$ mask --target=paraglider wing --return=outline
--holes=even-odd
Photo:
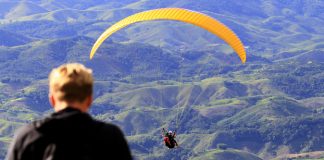
[[[90,55],[90,59],[92,59],[95,53],[102,43],[106,39],[111,35],[117,31],[129,25],[137,22],[153,20],[173,20],[180,21],[192,24],[200,27],[210,32],[219,37],[230,45],[233,49],[238,55],[244,64],[246,60],[246,55],[244,47],[242,43],[232,30],[220,22],[213,18],[201,13],[179,8],[161,8],[163,9],[158,9],[141,12],[130,16],[116,23],[105,31],[98,39],[95,43],[91,51]]]

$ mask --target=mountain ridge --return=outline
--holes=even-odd
[[[220,1],[171,0],[81,1],[59,1],[31,0],[20,2],[13,2],[6,0],[0,0],[0,46],[0,68],[0,159],[4,157],[8,146],[16,129],[20,126],[52,113],[48,98],[48,74],[52,68],[68,62],[80,62],[92,69],[95,78],[94,91],[94,102],[89,114],[97,119],[118,125],[125,133],[135,159],[202,159],[212,158],[227,159],[232,158],[247,159],[271,159],[295,153],[305,153],[324,150],[323,131],[324,88],[323,73],[324,66],[323,51],[323,1],[272,1],[250,0],[242,2],[236,1]],[[89,53],[94,42],[103,31],[114,23],[134,13],[162,7],[180,7],[201,12],[217,19],[231,28],[241,38],[247,52],[247,63],[241,64],[239,59],[230,47],[218,38],[200,28],[180,22],[159,21],[147,23],[139,23],[121,30],[105,41],[98,51],[93,60],[89,60]],[[178,140],[180,147],[174,150],[165,150],[160,134],[162,127],[178,131]]]

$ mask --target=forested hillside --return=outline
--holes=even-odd
[[[222,160],[237,159],[257,160],[262,159],[320,159],[324,157],[324,28],[324,2],[319,0],[265,1],[259,0],[236,1],[208,0],[91,0],[52,1],[42,0],[28,0],[20,1],[0,0],[0,159],[4,158],[6,151],[16,129],[22,125],[52,113],[52,109],[48,101],[48,86],[47,77],[52,68],[67,62],[80,62],[93,69],[95,80],[94,104],[90,112],[95,118],[118,125],[125,133],[135,159],[218,159]],[[233,51],[225,42],[199,27],[175,21],[157,21],[138,23],[121,30],[106,41],[100,48],[93,59],[89,61],[89,53],[94,42],[106,28],[125,17],[138,12],[163,7],[181,7],[201,12],[217,19],[232,29],[241,39],[247,51],[247,62],[243,65]],[[165,149],[161,137],[162,127],[178,131],[179,148],[172,150]]]

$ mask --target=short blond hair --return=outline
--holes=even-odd
[[[60,66],[57,68],[53,69],[49,75],[49,82],[50,92],[55,92],[58,97],[59,100],[69,102],[76,102],[74,101],[83,102],[88,96],[92,96],[93,90],[93,83],[92,70],[87,68],[83,65],[78,63],[70,63],[68,64],[64,64]]]

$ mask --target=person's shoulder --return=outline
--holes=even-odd
[[[14,138],[17,144],[18,143],[29,143],[34,140],[38,138],[36,137],[39,137],[39,135],[37,131],[36,130],[36,129],[32,123],[24,125],[17,129],[17,132],[16,130]]]
[[[35,131],[35,128],[33,124],[31,122],[30,124],[26,124],[22,126],[19,128],[18,129],[16,132],[17,136],[24,136],[29,134],[34,131]]]
[[[28,124],[26,124],[22,126],[16,131],[16,135],[22,137],[30,135],[34,135],[33,136],[41,134],[39,131],[39,127],[40,128],[47,122],[49,118],[47,117],[42,119],[36,120],[35,120],[32,122]]]

